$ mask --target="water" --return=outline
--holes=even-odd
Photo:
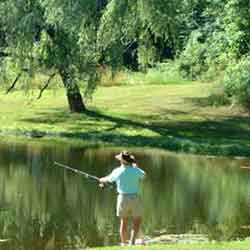
[[[80,176],[53,165],[55,160],[98,176],[105,176],[118,164],[113,155],[119,153],[120,149],[112,148],[100,148],[96,149],[73,147],[65,145],[12,144],[0,143],[0,240],[0,249],[7,250],[44,250],[57,249],[55,250],[80,249],[89,246],[117,244],[118,240],[118,220],[115,216],[116,190],[108,189],[102,190],[95,184]],[[212,239],[231,239],[237,237],[245,237],[249,235],[250,215],[250,170],[240,168],[240,166],[250,165],[250,159],[217,158],[176,154],[165,151],[137,148],[132,150],[138,160],[139,165],[146,171],[147,177],[143,183],[141,195],[145,205],[143,225],[141,235],[152,235],[159,231],[176,234],[189,233],[200,233],[205,234]]]

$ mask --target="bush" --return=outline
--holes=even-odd
[[[233,105],[234,103],[239,104],[243,107],[248,110],[250,110],[250,57],[245,57],[238,62],[233,64],[228,67],[225,73],[223,81],[224,90],[226,95],[231,98]]]
[[[182,78],[179,73],[178,68],[178,63],[179,62],[170,60],[163,63],[160,63],[156,64],[154,68],[150,68],[143,76],[144,80],[143,79],[144,84],[161,84],[165,85],[170,84],[180,84],[188,82],[187,80]]]
[[[197,80],[202,74],[208,70],[208,66],[206,63],[206,44],[200,41],[202,34],[198,31],[193,31],[191,34],[186,46],[185,50],[183,52],[180,56],[179,61],[179,69],[180,75],[184,78],[192,80]]]
[[[146,72],[135,72],[128,70],[124,68],[112,75],[112,71],[108,68],[103,71],[101,79],[101,86],[107,86],[130,85],[134,85],[159,84],[163,85],[172,84],[177,84],[188,83],[190,82],[180,76],[178,69],[178,61],[169,61],[162,63],[156,64],[153,68],[149,68]]]
[[[222,84],[216,84],[215,86],[214,84],[211,90],[210,94],[207,99],[207,104],[213,106],[217,107],[221,106],[230,105],[230,100],[226,94],[225,94],[223,86],[220,85]]]

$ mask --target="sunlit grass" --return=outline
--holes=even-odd
[[[65,93],[63,89],[54,91],[50,90],[46,92],[42,99],[36,101],[37,91],[32,94],[27,95],[23,92],[19,91],[6,95],[2,92],[0,96],[1,100],[0,109],[0,128],[13,129],[37,129],[48,130],[53,132],[60,131],[66,131],[70,132],[79,131],[85,131],[89,132],[93,130],[100,131],[111,129],[116,125],[114,122],[103,119],[99,120],[87,116],[83,114],[73,114],[69,113]],[[184,96],[189,96],[202,95],[203,89],[203,85],[194,85],[192,89],[184,85],[181,92],[179,86],[171,86],[167,88],[163,86],[130,86],[103,88],[99,88],[93,97],[93,101],[88,103],[88,107],[92,109],[96,109],[103,113],[121,117],[137,117],[141,116],[140,121],[145,122],[148,116],[155,115],[159,117],[166,107],[170,108],[181,103]],[[123,125],[122,130],[126,129],[130,130],[129,126]],[[139,128],[140,134],[144,134],[141,128]],[[148,130],[149,135],[155,134]],[[126,132],[131,133],[131,131]]]
[[[181,150],[201,153],[224,154],[250,154],[250,118],[245,114],[232,109],[228,106],[212,107],[207,99],[213,85],[202,83],[187,84],[155,85],[150,84],[104,87],[99,87],[95,93],[92,100],[87,102],[87,107],[92,112],[85,114],[73,114],[69,112],[64,89],[46,91],[41,100],[36,100],[39,91],[34,91],[28,95],[21,91],[17,91],[7,95],[3,92],[0,93],[0,130],[2,135],[10,134],[23,135],[34,135],[39,132],[44,135],[77,138],[105,143],[113,143],[117,145],[150,146],[175,150]]]
[[[157,245],[143,246],[123,247],[121,248],[120,246],[114,247],[108,247],[90,248],[88,249],[95,250],[118,250],[122,249],[127,250],[249,250],[250,246],[250,242],[248,241],[236,241],[234,242],[224,242],[218,243],[220,242],[208,243],[204,243],[184,244],[167,244]]]

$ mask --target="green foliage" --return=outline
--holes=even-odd
[[[79,90],[78,86],[84,88],[86,97],[91,96],[100,80],[100,65],[109,65],[115,73],[123,64],[123,55],[130,50],[132,45],[136,47],[129,52],[133,54],[143,70],[156,64],[161,58],[161,48],[168,47],[173,56],[180,47],[179,36],[182,27],[184,27],[182,19],[190,4],[183,0],[177,1],[158,0],[150,1],[141,0],[137,1],[129,0],[124,1],[80,0],[73,1],[59,0],[36,0],[32,1],[26,0],[12,0],[1,2],[0,11],[6,18],[0,19],[0,30],[3,26],[6,37],[7,49],[12,54],[11,58],[14,72],[20,73],[25,67],[32,78],[36,72],[53,71],[61,76],[66,89],[70,92]]]
[[[238,62],[236,62],[228,67],[228,69],[227,69],[223,80],[223,84],[225,88],[225,93],[230,97],[231,97],[233,103],[237,103],[242,105],[245,109],[250,110],[250,70],[249,72],[250,64],[250,59],[249,57],[245,57]]]
[[[104,6],[100,5],[99,1],[91,1],[87,0],[70,2],[62,0],[43,1],[37,0],[33,1],[25,0],[12,0],[1,3],[0,8],[0,13],[6,13],[5,18],[0,20],[0,27],[3,26],[5,30],[7,49],[11,56],[6,60],[11,61],[13,75],[18,74],[25,68],[27,72],[26,76],[30,76],[30,83],[35,74],[47,72],[57,73],[62,79],[67,92],[73,91],[78,92],[78,84],[85,89],[86,96],[91,95],[99,80],[98,73],[98,62],[100,54],[97,49],[96,36],[96,31],[101,10]],[[4,70],[8,75],[9,67]],[[3,64],[2,69],[8,65]]]
[[[222,22],[222,26],[228,39],[228,48],[234,53],[238,56],[248,53],[249,49],[250,35],[249,37],[250,20],[250,16],[249,1],[245,0],[237,1],[239,0],[231,0],[226,2],[224,11],[221,17]]]
[[[180,63],[179,67],[180,73],[184,78],[187,78],[193,80],[197,79],[202,73],[206,71],[208,67],[207,66],[205,61],[206,57],[205,58],[206,48],[206,44],[200,43],[199,41],[199,37],[201,37],[201,33],[196,31],[195,31],[191,33],[190,37],[185,49],[181,55],[179,59]]]
[[[103,72],[101,80],[101,86],[110,86],[131,85],[135,85],[133,86],[140,85],[160,85],[177,84],[190,83],[190,81],[182,78],[179,73],[179,66],[178,62],[169,60],[163,63],[157,63],[154,68],[150,68],[145,72],[134,72],[125,68],[123,68],[113,76],[111,70],[107,69]]]
[[[137,47],[136,51],[137,59],[140,65],[141,69],[145,70],[149,66],[155,65],[160,59],[160,55],[162,52],[160,49],[160,44],[162,43],[170,47],[173,56],[179,48],[179,43],[180,27],[182,24],[183,13],[188,4],[184,0],[177,1],[157,0],[151,1],[140,0],[138,1],[128,0],[126,1],[110,1],[106,7],[101,19],[101,23],[98,32],[98,38],[99,44],[105,53],[105,62],[113,62],[112,66],[118,62],[122,62],[122,54],[130,49],[131,45],[135,43]]]
[[[248,1],[241,1],[231,0],[229,1],[195,1],[193,5],[192,15],[187,17],[188,28],[193,32],[186,35],[187,41],[185,48],[181,53],[180,73],[185,77],[193,79],[218,80],[218,78],[222,78],[227,66],[231,64],[231,61],[241,58],[244,54],[248,53],[249,49],[250,36],[248,31],[250,27],[249,10],[249,5]]]
[[[146,73],[137,73],[129,74],[128,77],[127,83],[132,84],[139,84],[143,85],[148,84],[150,85],[155,84],[161,85],[176,84],[188,83],[191,81],[188,81],[182,78],[179,73],[178,70],[179,65],[178,62],[170,61],[168,61],[164,63],[159,63],[155,65],[155,67],[148,69]]]
[[[0,71],[3,78],[13,79],[25,68],[26,70],[25,77],[30,80],[38,73],[57,73],[62,79],[67,91],[84,91],[86,97],[91,97],[100,81],[103,67],[108,66],[113,75],[123,69],[125,64],[135,64],[137,69],[147,73],[147,79],[151,78],[150,82],[167,82],[161,76],[178,79],[185,78],[191,80],[199,79],[213,81],[223,76],[226,69],[234,60],[238,60],[249,52],[250,37],[249,33],[250,25],[250,15],[249,2],[245,0],[197,1],[175,0],[126,0],[122,1],[108,0],[77,0],[73,1],[61,0],[10,0],[0,2]],[[176,76],[176,71],[171,68],[164,71],[159,71],[158,64],[163,62],[167,59],[175,59],[174,65],[179,65],[179,72],[180,76]],[[7,52],[11,54],[8,59],[1,57],[1,52]],[[127,63],[125,57],[128,53],[132,59]],[[33,84],[29,81],[28,88]]]

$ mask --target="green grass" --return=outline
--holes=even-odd
[[[90,248],[88,249],[95,250],[122,250],[120,249],[129,250],[249,250],[250,248],[250,241],[235,241],[233,242],[227,242],[217,243],[219,242],[211,243],[204,243],[184,244],[169,244],[157,245],[143,246],[123,247],[108,247]]]
[[[85,114],[75,114],[69,113],[64,89],[46,91],[43,98],[37,101],[34,95],[25,96],[24,92],[19,91],[6,95],[1,91],[0,96],[1,100],[0,107],[0,134],[4,136],[8,135],[33,136],[38,133],[46,136],[41,140],[70,140],[79,143],[85,143],[110,144],[118,146],[144,146],[196,153],[232,155],[250,155],[250,117],[246,114],[240,112],[227,106],[214,107],[210,105],[209,93],[212,85],[203,83],[186,84],[154,85],[100,87],[94,95],[93,101],[88,103],[89,112]]]
[[[169,62],[167,63],[163,63],[157,64],[154,68],[150,68],[145,72],[134,72],[123,69],[114,75],[113,75],[111,70],[107,69],[103,72],[101,80],[101,86],[109,86],[132,85],[158,85],[183,84],[187,84],[192,82],[182,78],[179,73],[179,67],[177,63]]]

